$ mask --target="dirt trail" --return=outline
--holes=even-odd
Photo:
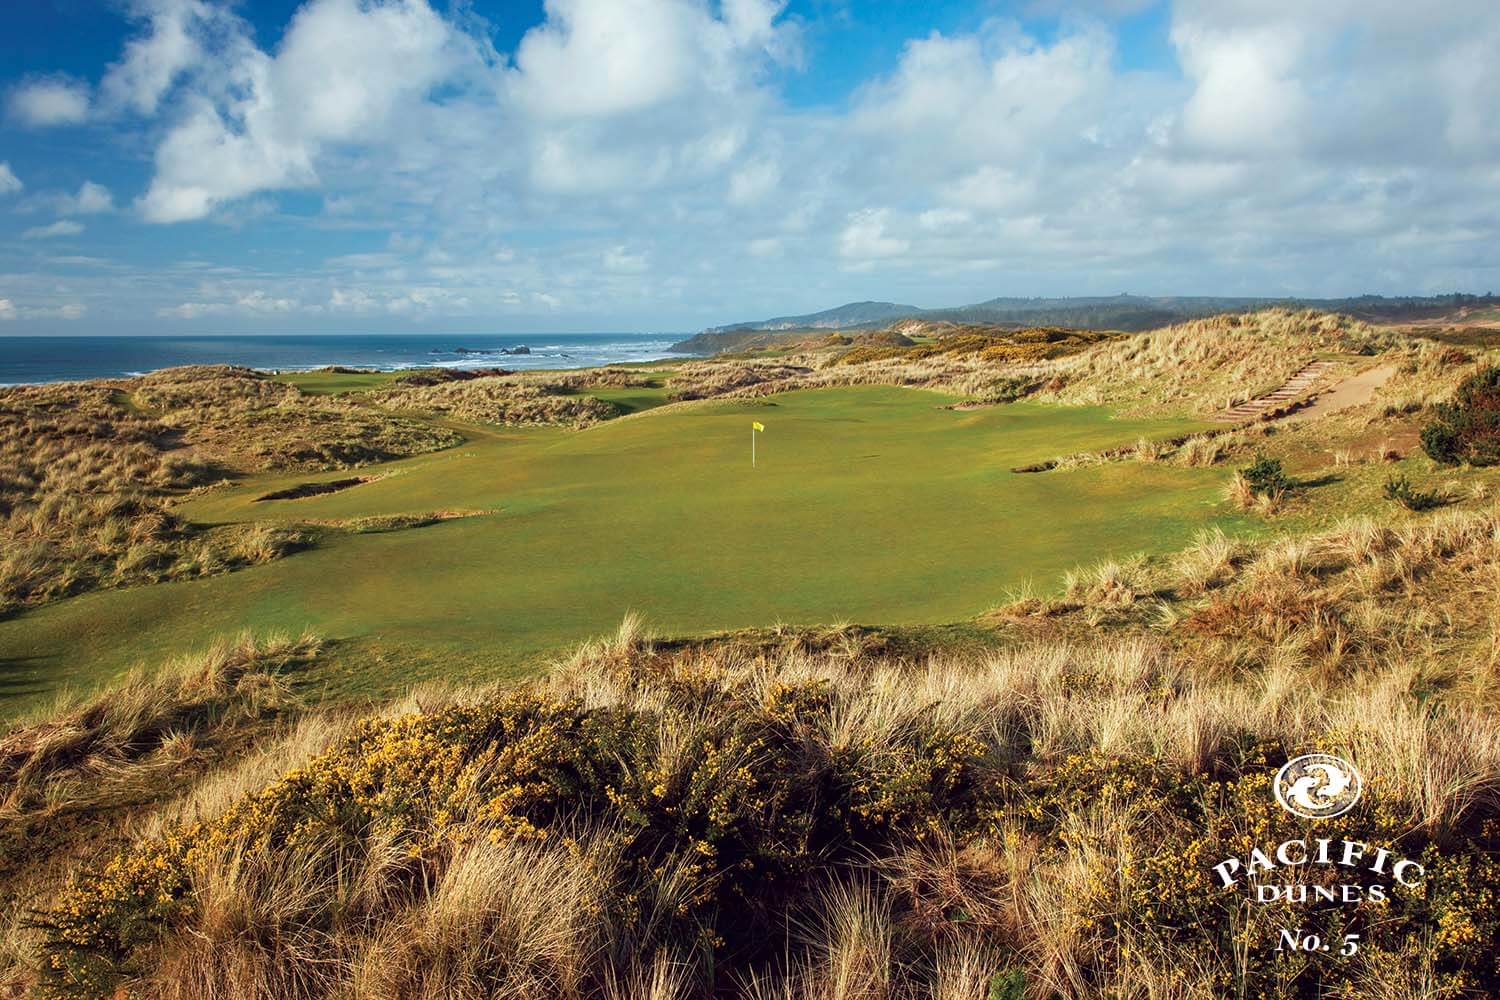
[[[1376,390],[1393,376],[1396,368],[1388,365],[1373,368],[1335,384],[1317,396],[1311,404],[1288,415],[1285,419],[1290,422],[1310,419],[1368,402],[1373,396]]]
[[[1338,367],[1339,362],[1328,360],[1317,360],[1306,365],[1280,386],[1272,392],[1238,404],[1216,415],[1214,419],[1229,422],[1239,422],[1259,417],[1267,412],[1290,404],[1308,393],[1318,382],[1329,374],[1331,369]]]
[[[1394,374],[1395,368],[1389,365],[1375,367],[1334,383],[1310,397],[1311,402],[1284,416],[1268,418],[1292,422],[1310,419],[1368,402],[1376,390]],[[1308,395],[1320,381],[1341,363],[1329,360],[1318,360],[1305,366],[1274,391],[1239,404],[1216,415],[1214,419],[1227,422],[1241,422],[1257,418],[1289,405]]]

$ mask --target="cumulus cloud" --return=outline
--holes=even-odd
[[[224,249],[238,269],[180,271],[172,288],[140,283],[144,314],[294,324],[312,315],[357,325],[457,316],[556,317],[556,326],[590,323],[691,326],[863,296],[939,303],[1009,294],[1200,291],[1287,294],[1500,287],[1493,247],[1500,232],[1500,62],[1500,8],[1485,0],[1412,8],[1347,0],[1175,0],[1162,51],[1176,66],[1125,69],[1112,17],[1140,8],[1137,0],[1042,0],[1020,10],[1064,15],[1042,33],[999,17],[968,31],[917,36],[871,78],[815,107],[789,103],[780,89],[802,57],[796,23],[776,0],[550,0],[511,53],[494,51],[489,27],[463,3],[435,9],[431,0],[305,0],[282,31],[257,34],[222,0],[130,0],[137,30],[101,77],[96,98],[75,83],[87,121],[122,120],[154,145],[154,171],[136,207],[152,223],[203,219],[325,238],[311,265]],[[115,196],[81,190],[25,201],[72,217]],[[306,216],[277,192],[306,188],[323,211]],[[14,303],[49,293],[40,281],[5,288]]]
[[[5,298],[0,298],[0,321],[11,320],[18,318],[18,311],[12,300]]]
[[[167,92],[178,79],[204,57],[204,46],[199,42],[198,34],[219,25],[232,28],[232,21],[220,9],[199,0],[136,0],[131,7],[131,15],[146,24],[146,32],[128,42],[120,60],[110,66],[100,84],[100,101],[111,110],[128,109],[144,115],[154,114]]]
[[[59,196],[56,201],[56,207],[60,214],[69,215],[94,214],[110,212],[114,207],[113,196],[109,189],[93,181],[85,181],[76,193],[71,195],[65,194]]]
[[[9,163],[5,161],[0,161],[0,195],[12,194],[20,191],[25,187],[12,170]]]
[[[180,121],[169,131],[156,152],[156,172],[140,206],[145,217],[152,222],[176,222],[202,218],[226,202],[262,191],[308,186],[317,181],[316,159],[326,144],[389,139],[392,122],[404,105],[420,101],[433,86],[446,78],[467,46],[462,36],[422,0],[359,3],[354,0],[312,0],[296,13],[274,57],[258,49],[240,24],[224,43],[215,67],[200,66]]]
[[[87,119],[90,107],[90,96],[87,84],[62,76],[30,80],[12,90],[9,101],[10,114],[24,124],[33,127],[46,127],[81,123]]]
[[[690,0],[546,0],[547,21],[524,36],[518,48],[509,85],[522,105],[542,116],[591,117],[639,111],[702,92],[730,94],[743,85],[749,64],[744,57],[749,52],[784,57],[789,44],[775,22],[783,4],[757,0],[731,0],[723,4],[722,17],[715,17],[704,4]]]
[[[842,257],[856,262],[901,256],[910,249],[910,241],[887,234],[887,225],[891,213],[886,209],[860,211],[851,216],[839,239],[839,252]]]
[[[1286,0],[1249,1],[1184,0],[1175,7],[1171,39],[1194,90],[1180,117],[1180,138],[1192,147],[1247,156],[1260,152],[1290,152],[1335,162],[1371,161],[1433,162],[1490,155],[1500,149],[1500,123],[1489,112],[1500,89],[1500,69],[1492,59],[1474,57],[1500,46],[1500,9],[1486,0],[1455,0],[1438,10],[1405,5],[1336,0],[1311,6]]]
[[[39,239],[47,239],[71,236],[81,234],[85,228],[82,224],[69,220],[61,220],[47,225],[28,228],[22,234],[22,238],[30,240]]]
[[[631,252],[626,246],[618,246],[607,249],[604,253],[602,259],[602,265],[606,271],[625,274],[638,274],[646,272],[649,268],[649,262],[646,254],[638,252]]]
[[[761,201],[776,188],[781,179],[780,167],[774,160],[764,159],[746,165],[731,174],[728,190],[728,199],[732,205],[748,205]]]

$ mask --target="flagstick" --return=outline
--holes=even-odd
[[[752,468],[756,468],[756,431],[752,426]]]

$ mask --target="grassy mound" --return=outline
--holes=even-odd
[[[180,430],[202,455],[232,468],[275,469],[321,469],[344,468],[452,447],[462,439],[455,431],[405,417],[395,416],[333,396],[306,396],[295,387],[249,369],[230,366],[193,366],[160,370],[128,384],[133,403],[157,414],[164,425]]]
[[[1310,360],[1321,355],[1367,356],[1403,346],[1403,338],[1389,331],[1381,331],[1348,317],[1325,313],[1276,309],[1241,315],[1224,315],[1195,320],[1101,345],[1051,364],[1043,396],[1064,402],[1115,405],[1135,413],[1175,412],[1208,415],[1236,402],[1273,390]]]
[[[1042,328],[1015,330],[1001,330],[991,327],[943,324],[928,332],[929,338],[918,344],[897,332],[903,343],[857,346],[839,356],[835,362],[840,365],[853,365],[886,360],[916,361],[944,356],[973,355],[998,365],[1024,363],[1064,357],[1075,353],[1092,344],[1113,339],[1113,335],[1087,331]]]
[[[618,404],[585,391],[593,389],[652,388],[658,383],[653,376],[622,369],[601,368],[568,373],[500,374],[471,377],[468,373],[454,372],[439,376],[423,372],[398,379],[389,389],[373,393],[371,397],[390,409],[445,414],[472,423],[504,425],[536,425],[557,424],[583,428],[621,415],[626,410]]]
[[[118,383],[72,383],[0,389],[0,615],[88,590],[208,576],[274,559],[308,545],[310,537],[288,526],[243,525],[207,530],[186,523],[173,508],[183,496],[229,475],[271,469],[324,469],[343,468],[443,449],[462,440],[457,432],[330,397],[312,397],[251,370],[226,366],[196,366],[166,370]]]
[[[285,527],[249,525],[208,532],[194,530],[171,510],[171,500],[219,475],[208,460],[184,447],[178,429],[132,411],[115,389],[94,383],[0,389],[0,602],[0,616],[23,607],[97,588],[208,575],[273,559],[304,544],[302,535]]]

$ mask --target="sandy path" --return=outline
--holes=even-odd
[[[1387,365],[1373,368],[1337,383],[1318,395],[1313,402],[1283,418],[1287,423],[1311,419],[1368,402],[1378,388],[1391,378],[1395,371],[1395,367]]]

